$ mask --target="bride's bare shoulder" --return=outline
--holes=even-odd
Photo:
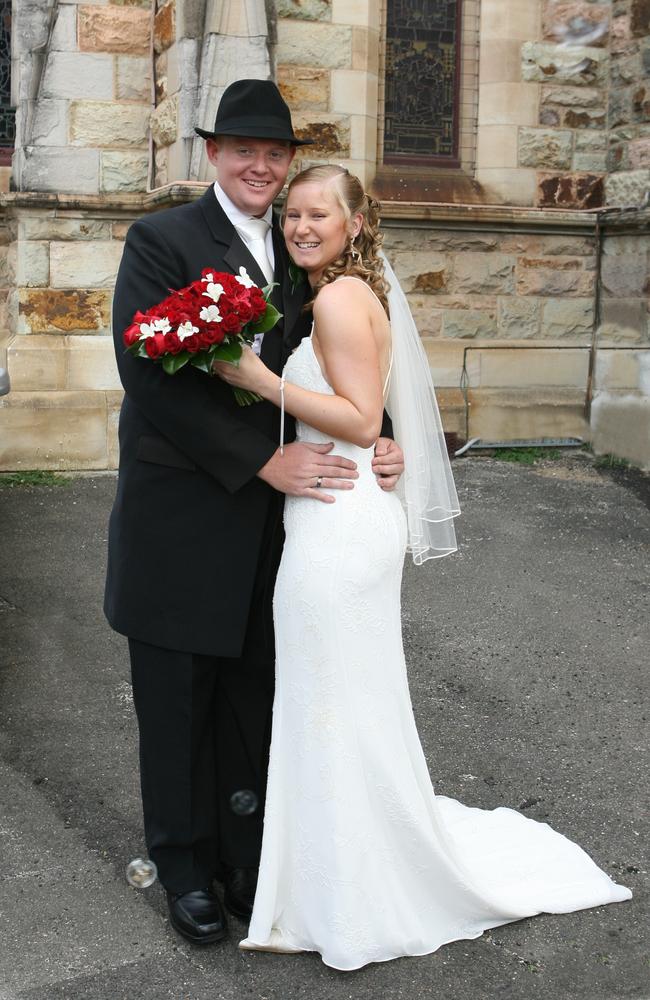
[[[319,291],[314,301],[314,314],[315,318],[323,314],[326,309],[329,315],[333,309],[336,312],[340,311],[361,310],[367,311],[371,300],[364,282],[359,279],[342,277],[322,287]]]

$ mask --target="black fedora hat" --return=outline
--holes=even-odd
[[[287,141],[296,146],[312,144],[314,140],[301,140],[294,135],[289,107],[282,97],[276,85],[270,80],[248,79],[237,81],[228,86],[223,94],[218,107],[214,128],[212,132],[196,127],[195,132],[204,139],[213,139],[220,135],[226,135],[265,139],[275,139]]]

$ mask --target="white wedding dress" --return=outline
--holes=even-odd
[[[561,913],[631,898],[631,891],[612,882],[578,846],[548,827],[507,808],[484,811],[435,794],[416,730],[408,688],[400,621],[400,585],[406,541],[405,518],[397,495],[380,490],[370,467],[374,451],[336,440],[334,452],[356,461],[360,475],[353,491],[337,492],[335,504],[287,496],[285,511],[286,541],[275,590],[276,688],[261,864],[252,920],[242,948],[287,952],[316,950],[333,969],[352,970],[371,962],[433,952],[446,942],[477,937],[488,928],[543,912]],[[288,381],[320,393],[333,393],[323,376],[310,338],[305,338],[289,360],[284,373]],[[321,443],[331,438],[298,422],[298,440]]]

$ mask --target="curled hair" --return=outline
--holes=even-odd
[[[387,295],[389,287],[384,277],[384,268],[379,253],[383,239],[379,232],[380,203],[365,192],[359,179],[345,168],[337,165],[316,165],[306,169],[295,176],[289,185],[288,194],[298,185],[320,181],[332,190],[347,220],[358,214],[362,215],[361,229],[356,237],[351,236],[341,255],[331,262],[324,270],[320,279],[314,288],[314,298],[321,288],[344,275],[359,277],[375,292],[387,314],[389,313]]]

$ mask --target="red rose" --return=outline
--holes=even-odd
[[[165,348],[166,352],[174,355],[183,350],[183,345],[175,331],[171,331],[164,335]]]
[[[127,349],[137,343],[140,337],[140,327],[139,323],[134,323],[126,329],[123,334],[123,341]]]
[[[242,324],[236,314],[231,312],[224,316],[220,325],[223,328],[224,332],[229,334],[239,332]]]
[[[204,344],[209,346],[215,344],[222,343],[226,331],[221,329],[223,324],[214,323],[206,325],[201,335],[201,338]]]
[[[196,335],[192,335],[183,341],[183,348],[192,354],[197,353],[201,348],[201,342],[200,337]]]
[[[145,345],[146,352],[150,358],[155,359],[161,356],[165,351],[165,335],[157,331],[153,336],[146,338]]]

